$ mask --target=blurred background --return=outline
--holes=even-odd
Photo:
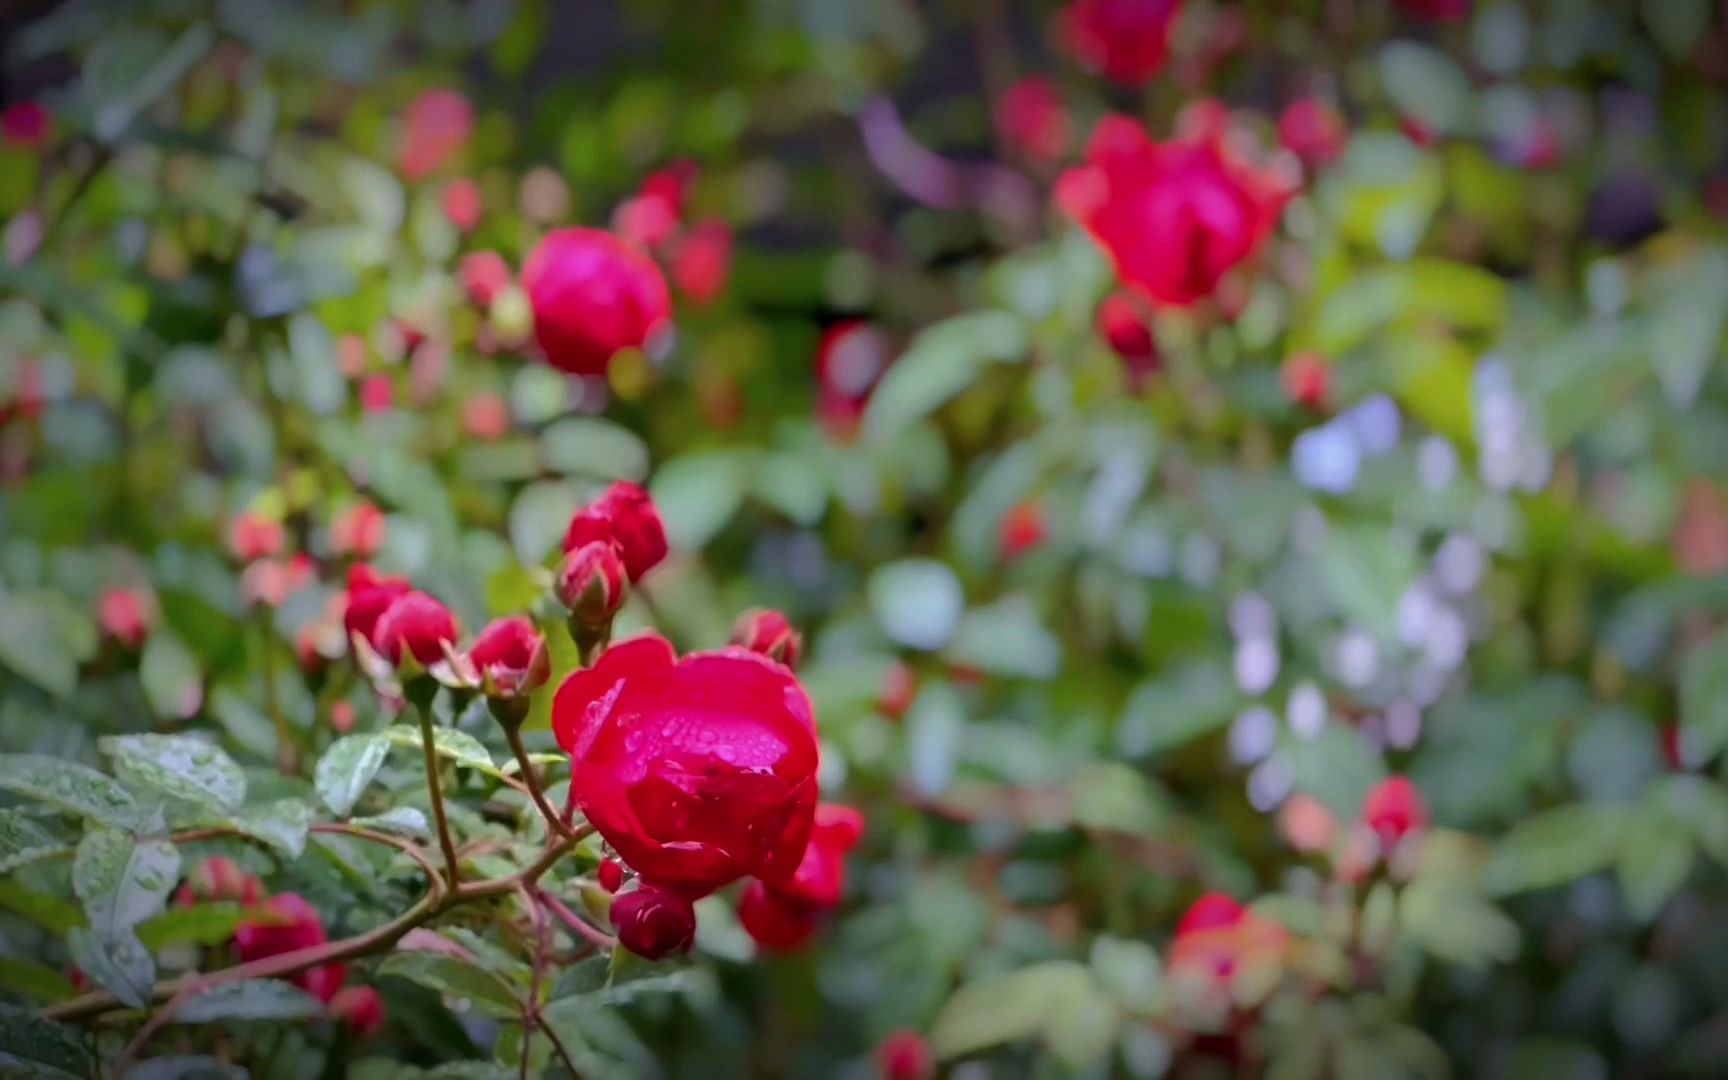
[[[752,0],[748,2],[75,0],[0,4],[0,750],[99,763],[98,739],[131,732],[203,732],[244,764],[258,797],[300,798],[308,783],[274,772],[283,719],[307,754],[390,721],[376,694],[335,669],[344,561],[363,556],[443,599],[469,627],[534,605],[571,513],[617,479],[645,483],[664,517],[673,553],[624,608],[617,637],[655,625],[682,648],[718,648],[741,610],[776,607],[804,634],[801,678],[818,706],[824,795],[865,812],[842,903],[801,950],[759,948],[724,895],[705,901],[688,983],[587,1013],[585,1075],[700,1077],[1721,1076],[1728,1056],[1728,376],[1728,6],[1714,0]],[[464,1060],[518,1067],[485,1010],[400,977],[378,977],[390,1021],[366,1041],[253,1017],[226,1061],[260,1076],[403,1076]],[[549,230],[604,228],[652,257],[671,287],[667,324],[580,374],[549,364],[523,264]],[[9,838],[0,849],[0,998],[32,1008],[70,994],[63,935],[80,921],[66,867]],[[248,867],[360,926],[404,905],[405,890],[323,866],[316,848],[296,862],[247,851]],[[279,560],[237,560],[230,523],[246,513],[280,525]],[[534,748],[553,748],[537,699]]]

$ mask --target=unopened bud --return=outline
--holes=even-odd
[[[565,557],[556,582],[557,595],[568,611],[570,632],[583,657],[589,657],[595,648],[609,640],[612,623],[624,600],[626,572],[618,547],[610,541],[592,541],[574,549]]]
[[[768,609],[753,609],[744,613],[733,626],[731,640],[733,644],[768,657],[792,669],[796,669],[802,654],[802,638],[782,613]]]
[[[620,943],[632,952],[651,960],[657,960],[675,953],[688,951],[693,943],[696,927],[696,914],[690,900],[678,893],[654,885],[644,885],[635,890],[613,898],[610,917],[617,930]]]

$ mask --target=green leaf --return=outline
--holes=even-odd
[[[20,676],[59,698],[70,698],[77,683],[77,656],[67,648],[56,631],[61,624],[59,609],[49,601],[35,596],[11,594],[0,603],[0,662]]]
[[[1075,961],[1058,960],[1036,964],[1011,973],[964,984],[939,1012],[930,1035],[931,1046],[941,1060],[959,1057],[1002,1044],[1045,1036],[1053,1026],[1071,1019],[1052,1009],[1053,1003],[1076,999],[1093,999],[1102,992],[1089,968]]]
[[[925,329],[886,372],[871,395],[863,419],[862,431],[869,441],[880,444],[889,441],[966,389],[993,362],[1022,361],[1030,343],[1022,320],[1006,312],[986,310],[955,316]]]
[[[83,765],[43,755],[0,754],[0,789],[52,805],[68,813],[119,829],[135,828],[144,823],[145,815],[131,794],[112,779]]]
[[[641,438],[622,425],[597,417],[568,417],[551,424],[541,435],[542,456],[547,466],[558,473],[573,473],[608,481],[641,482],[648,474],[649,452]]]
[[[61,840],[33,819],[18,810],[0,810],[0,874],[4,874],[29,863],[61,854],[71,849],[71,845]]]
[[[670,546],[676,550],[693,551],[702,548],[731,521],[742,505],[748,474],[749,455],[728,451],[717,451],[678,457],[664,463],[656,472],[650,487],[652,498],[661,511]]]
[[[318,999],[290,983],[273,979],[254,979],[220,985],[185,1002],[176,1012],[176,1019],[185,1023],[202,1023],[219,1020],[241,1019],[250,1020],[288,1020],[322,1015],[324,1009]]]
[[[1484,870],[1484,883],[1490,892],[1503,895],[1567,883],[1606,867],[1614,862],[1623,816],[1615,808],[1586,804],[1566,804],[1525,819],[1495,845]]]
[[[521,1013],[521,992],[499,976],[472,962],[452,955],[426,951],[399,951],[386,959],[379,969],[379,974],[396,976],[436,990],[448,997],[469,1000],[495,1016],[514,1017]]]
[[[31,890],[14,879],[0,878],[0,909],[8,910],[62,936],[73,928],[84,925],[85,921],[83,913],[77,906],[57,896]]]
[[[459,765],[476,768],[494,774],[498,771],[487,749],[471,734],[452,728],[434,726],[433,731],[434,750],[437,755],[450,759]],[[419,752],[424,744],[419,727],[402,724],[389,727],[381,736],[391,744]]]
[[[37,961],[0,956],[0,987],[46,1002],[54,1002],[68,999],[77,995],[77,989],[61,971]]]
[[[1158,1005],[1158,990],[1162,977],[1162,965],[1156,951],[1143,941],[1102,935],[1094,940],[1090,954],[1091,965],[1103,987],[1123,1010],[1138,1015],[1150,1015]]]
[[[246,806],[234,812],[222,823],[275,848],[291,858],[297,858],[303,853],[314,816],[313,808],[301,799],[285,798],[262,804]]]
[[[77,850],[72,869],[72,886],[88,917],[92,931],[102,940],[112,940],[161,912],[178,877],[181,861],[178,849],[167,840],[139,840],[117,830],[98,828],[87,833]]]
[[[912,558],[884,564],[872,574],[867,588],[871,612],[885,633],[899,644],[926,651],[934,651],[946,645],[958,630],[965,605],[963,589],[954,571],[944,563],[932,559]]]
[[[352,818],[352,824],[382,831],[400,833],[418,838],[425,839],[431,837],[431,827],[424,812],[412,807],[398,807],[382,814]]]
[[[1681,661],[1679,676],[1679,717],[1688,746],[1695,747],[1701,759],[1713,757],[1728,746],[1728,633],[1719,633],[1687,650]]]
[[[1061,641],[1044,625],[1030,598],[1016,594],[968,612],[962,618],[946,653],[951,661],[990,673],[1046,680],[1053,678],[1061,668]]]
[[[255,910],[238,903],[221,902],[172,907],[161,914],[142,922],[137,928],[138,939],[152,951],[166,947],[191,944],[205,946],[215,946],[227,942],[239,925],[258,914]]]
[[[1075,823],[1085,828],[1145,836],[1154,834],[1167,826],[1171,815],[1151,781],[1134,767],[1120,762],[1100,761],[1082,765],[1066,786],[1072,794]]]
[[[28,1009],[0,1003],[0,1071],[11,1076],[13,1067],[21,1067],[25,1076],[62,1074],[77,1077],[92,1076],[96,1067],[79,1034],[72,1029],[41,1017]]]
[[[1409,547],[1396,541],[1385,528],[1339,524],[1330,528],[1318,560],[1319,580],[1345,617],[1368,628],[1385,641],[1394,639],[1399,601],[1420,572],[1416,556]]]
[[[1657,917],[1670,898],[1685,884],[1695,861],[1695,843],[1685,821],[1677,819],[1659,809],[1641,808],[1626,819],[1618,838],[1620,849],[1616,872],[1629,914],[1640,923],[1649,923]]]
[[[319,796],[337,817],[345,817],[350,812],[385,760],[390,743],[381,736],[370,732],[345,736],[333,743],[320,759],[315,769],[314,782]]]
[[[1139,759],[1174,748],[1229,725],[1241,703],[1241,695],[1227,669],[1219,662],[1209,659],[1196,659],[1140,683],[1130,695],[1117,728],[1117,747],[1122,755]]]
[[[1672,60],[1683,62],[1692,59],[1698,43],[1710,24],[1711,14],[1709,0],[1641,0],[1639,7],[1641,15],[1652,36]]]
[[[114,143],[127,133],[134,119],[146,111],[158,99],[173,89],[215,42],[215,32],[208,22],[198,21],[188,26],[124,91],[100,103],[91,122],[94,133],[103,142]]]
[[[67,944],[71,960],[96,982],[115,995],[120,1001],[134,1008],[142,1008],[148,1003],[156,975],[156,964],[151,954],[130,928],[112,937],[100,938],[87,928],[75,928],[68,933]]]
[[[1458,887],[1417,881],[1399,895],[1399,926],[1429,952],[1453,963],[1480,970],[1493,961],[1507,962],[1516,956],[1519,942],[1519,926],[1479,897]]]
[[[147,734],[105,737],[99,744],[103,752],[113,758],[117,776],[134,789],[142,787],[195,804],[214,812],[232,811],[244,803],[247,783],[243,771],[225,752],[205,740],[188,736]]]
[[[1384,45],[1378,57],[1383,90],[1401,116],[1410,118],[1439,133],[1456,133],[1462,128],[1469,111],[1471,88],[1467,77],[1451,58],[1439,50],[1409,40],[1396,40]]]
[[[525,485],[511,504],[508,521],[508,533],[517,556],[525,564],[539,564],[557,547],[581,501],[575,486],[567,482],[541,480]]]
[[[225,1063],[212,1056],[189,1056],[154,1057],[134,1064],[126,1072],[126,1080],[248,1080],[250,1074],[242,1067]]]
[[[666,973],[648,975],[617,983],[562,1000],[569,1002],[579,1000],[587,1007],[622,1006],[643,997],[664,994],[684,994],[693,992],[708,984],[700,971],[687,969]]]

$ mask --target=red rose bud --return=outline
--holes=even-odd
[[[372,642],[378,653],[394,665],[401,666],[411,656],[420,666],[430,666],[445,659],[445,646],[457,642],[459,633],[454,617],[444,605],[429,595],[417,592],[406,592],[395,599],[378,618],[372,634]]]
[[[388,411],[394,407],[395,397],[394,383],[389,375],[378,374],[366,378],[359,387],[359,399],[363,412],[375,414]]]
[[[911,668],[902,662],[895,661],[884,674],[878,697],[878,710],[890,720],[899,720],[904,716],[916,693],[916,678]]]
[[[1383,848],[1390,851],[1407,837],[1425,831],[1429,822],[1429,812],[1426,802],[1418,788],[1405,776],[1393,776],[1382,781],[1369,792],[1363,805],[1362,816],[1364,821],[1380,840]]]
[[[738,913],[741,925],[761,949],[772,952],[788,952],[796,950],[808,942],[818,927],[822,910],[790,900],[757,880],[751,883],[741,898]]]
[[[0,136],[6,143],[31,148],[38,148],[48,140],[52,124],[50,114],[41,104],[34,102],[21,102],[6,108],[0,115]]]
[[[1285,176],[1252,168],[1227,149],[1225,135],[1209,122],[1200,124],[1198,132],[1163,143],[1154,142],[1136,122],[1124,116],[1109,116],[1099,124],[1088,145],[1084,164],[1063,174],[1056,187],[1056,203],[1100,244],[1122,281],[1160,305],[1187,306],[1211,296],[1227,273],[1255,258],[1271,236],[1294,188]]]
[[[610,540],[600,539],[587,542],[569,552],[562,563],[556,582],[557,595],[568,611],[570,632],[580,651],[586,656],[591,649],[609,639],[612,622],[624,602],[627,572],[617,545]]]
[[[628,865],[656,884],[698,898],[749,874],[772,884],[787,884],[799,868],[813,827],[817,749],[813,709],[802,687],[787,668],[738,649],[678,657],[668,642],[649,635],[607,649],[592,668],[573,672],[559,689],[553,703],[553,728],[560,744],[572,756],[572,792],[585,817]]]
[[[627,241],[645,249],[655,249],[672,238],[684,213],[690,189],[694,186],[697,171],[695,165],[680,161],[651,175],[645,180],[639,193],[619,206],[615,219],[616,232]]]
[[[357,635],[369,643],[376,645],[374,634],[376,625],[384,611],[397,599],[412,591],[408,579],[380,575],[368,565],[358,564],[350,568],[344,614],[344,628],[350,636]]]
[[[667,556],[668,546],[662,520],[647,492],[638,485],[620,482],[612,484],[600,499],[579,511],[572,519],[563,542],[563,550],[568,553],[594,541],[609,541],[616,545],[631,582],[636,582]]]
[[[510,699],[526,697],[550,679],[550,662],[545,638],[526,615],[494,620],[481,631],[467,655],[478,676],[482,690],[488,697]]]
[[[1031,76],[1021,80],[1008,90],[997,106],[995,119],[1000,136],[1011,151],[1034,163],[1048,165],[1059,161],[1066,152],[1071,136],[1067,112],[1055,85],[1049,78]]]
[[[915,1031],[903,1029],[890,1033],[877,1048],[876,1057],[882,1080],[932,1080],[936,1073],[936,1063],[933,1051],[925,1038]]]
[[[889,344],[882,332],[870,324],[860,321],[850,321],[833,325],[825,332],[818,347],[816,370],[818,381],[824,392],[840,400],[863,402],[889,365]]]
[[[620,944],[632,952],[651,960],[658,960],[671,954],[687,952],[693,944],[696,927],[696,915],[691,900],[675,891],[644,883],[634,891],[617,896],[612,902],[610,913]]]
[[[1098,309],[1097,320],[1099,332],[1122,360],[1132,390],[1139,393],[1161,366],[1151,322],[1143,302],[1127,292],[1118,292],[1106,298]]]
[[[330,524],[330,542],[332,551],[338,555],[364,559],[372,557],[382,545],[386,529],[386,519],[382,511],[368,502],[360,502],[336,517]]]
[[[774,660],[796,670],[802,654],[802,638],[782,613],[766,609],[754,609],[743,614],[734,625],[731,637],[731,643]]]
[[[458,179],[447,184],[443,190],[442,203],[446,217],[463,233],[471,231],[478,225],[482,212],[482,198],[478,185],[469,179]]]
[[[1215,986],[1227,985],[1245,961],[1281,954],[1288,942],[1288,933],[1280,924],[1256,915],[1228,896],[1216,893],[1202,895],[1190,908],[1179,923],[1168,953],[1168,966],[1173,973],[1187,973]]]
[[[626,349],[648,349],[671,325],[670,293],[659,267],[641,250],[600,229],[572,228],[550,232],[529,256],[521,277],[532,308],[535,334],[549,364],[574,375],[604,375],[614,355]]]
[[[446,88],[425,91],[411,103],[404,116],[401,147],[400,169],[408,180],[417,181],[438,170],[467,143],[474,127],[474,114],[471,104],[460,94]]]
[[[262,905],[270,920],[242,922],[235,930],[234,941],[241,960],[247,962],[285,954],[326,944],[327,935],[318,910],[297,894],[283,893],[272,897]],[[311,969],[294,978],[295,983],[325,1002],[329,1002],[340,988],[345,977],[345,969],[339,963]]]
[[[358,1039],[368,1039],[382,1032],[386,1022],[386,1013],[382,997],[373,987],[354,986],[343,988],[332,996],[327,1007],[328,1016],[346,1025],[350,1032]]]
[[[459,266],[459,278],[465,293],[471,302],[481,308],[489,308],[501,291],[512,282],[512,273],[508,264],[496,251],[479,251],[464,256]]]
[[[676,244],[671,254],[670,271],[674,284],[694,305],[701,306],[709,304],[721,294],[729,277],[733,252],[733,237],[730,228],[719,219],[708,219],[694,226]]]
[[[1315,97],[1304,97],[1290,103],[1280,116],[1277,129],[1280,144],[1297,157],[1311,173],[1336,161],[1345,151],[1348,134],[1343,118],[1333,106]]]
[[[255,904],[262,899],[262,886],[258,879],[248,874],[233,859],[217,856],[205,860],[187,877],[186,890],[193,899],[202,902],[227,902]]]
[[[502,437],[509,432],[511,420],[508,404],[502,397],[494,393],[485,392],[475,394],[463,403],[462,414],[463,431],[472,438],[482,441],[493,441]]]
[[[1172,28],[1182,6],[1181,0],[1075,0],[1061,13],[1061,33],[1064,43],[1083,67],[1130,88],[1144,85],[1161,71],[1167,58]]]
[[[1286,396],[1292,403],[1311,410],[1325,409],[1330,396],[1330,366],[1324,358],[1314,353],[1300,353],[1287,358],[1281,371],[1281,379]]]
[[[281,523],[253,511],[246,511],[234,517],[229,525],[228,542],[230,551],[240,563],[251,563],[260,559],[273,557],[280,553],[285,543],[285,532]]]
[[[115,642],[128,651],[140,649],[148,636],[151,619],[151,606],[143,591],[130,588],[111,588],[103,591],[98,600],[97,619],[101,634],[107,639]]]
[[[625,882],[625,871],[622,864],[612,859],[603,859],[598,868],[598,882],[601,888],[608,894],[616,894]]]
[[[998,532],[998,545],[1001,558],[1005,562],[1011,562],[1043,545],[1048,535],[1044,513],[1037,502],[1026,502],[1012,508],[1001,520]]]

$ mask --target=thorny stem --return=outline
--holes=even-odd
[[[457,857],[443,800],[439,767],[435,748],[431,702],[429,697],[417,703],[420,722],[425,769],[429,796],[439,842],[445,861],[449,882],[453,888],[459,888],[460,882]]]
[[[561,836],[569,836],[570,828],[551,806],[545,796],[536,772],[520,735],[520,725],[502,724],[509,745],[520,767],[525,786],[535,806],[544,819],[549,830]]]
[[[151,1001],[167,1001],[184,992],[194,994],[233,982],[262,978],[287,978],[320,966],[354,959],[387,950],[410,931],[455,908],[482,899],[498,897],[534,884],[581,841],[593,832],[592,826],[586,825],[547,848],[535,862],[514,875],[472,883],[455,883],[447,891],[424,856],[417,860],[429,873],[427,894],[397,918],[361,934],[236,965],[206,975],[195,972],[157,983],[149,995]],[[41,1010],[42,1017],[63,1022],[90,1019],[125,1006],[107,991],[95,991]],[[369,839],[380,839],[384,835],[345,826],[334,827],[314,826],[320,831],[339,831]],[[397,846],[392,838],[382,841]]]

